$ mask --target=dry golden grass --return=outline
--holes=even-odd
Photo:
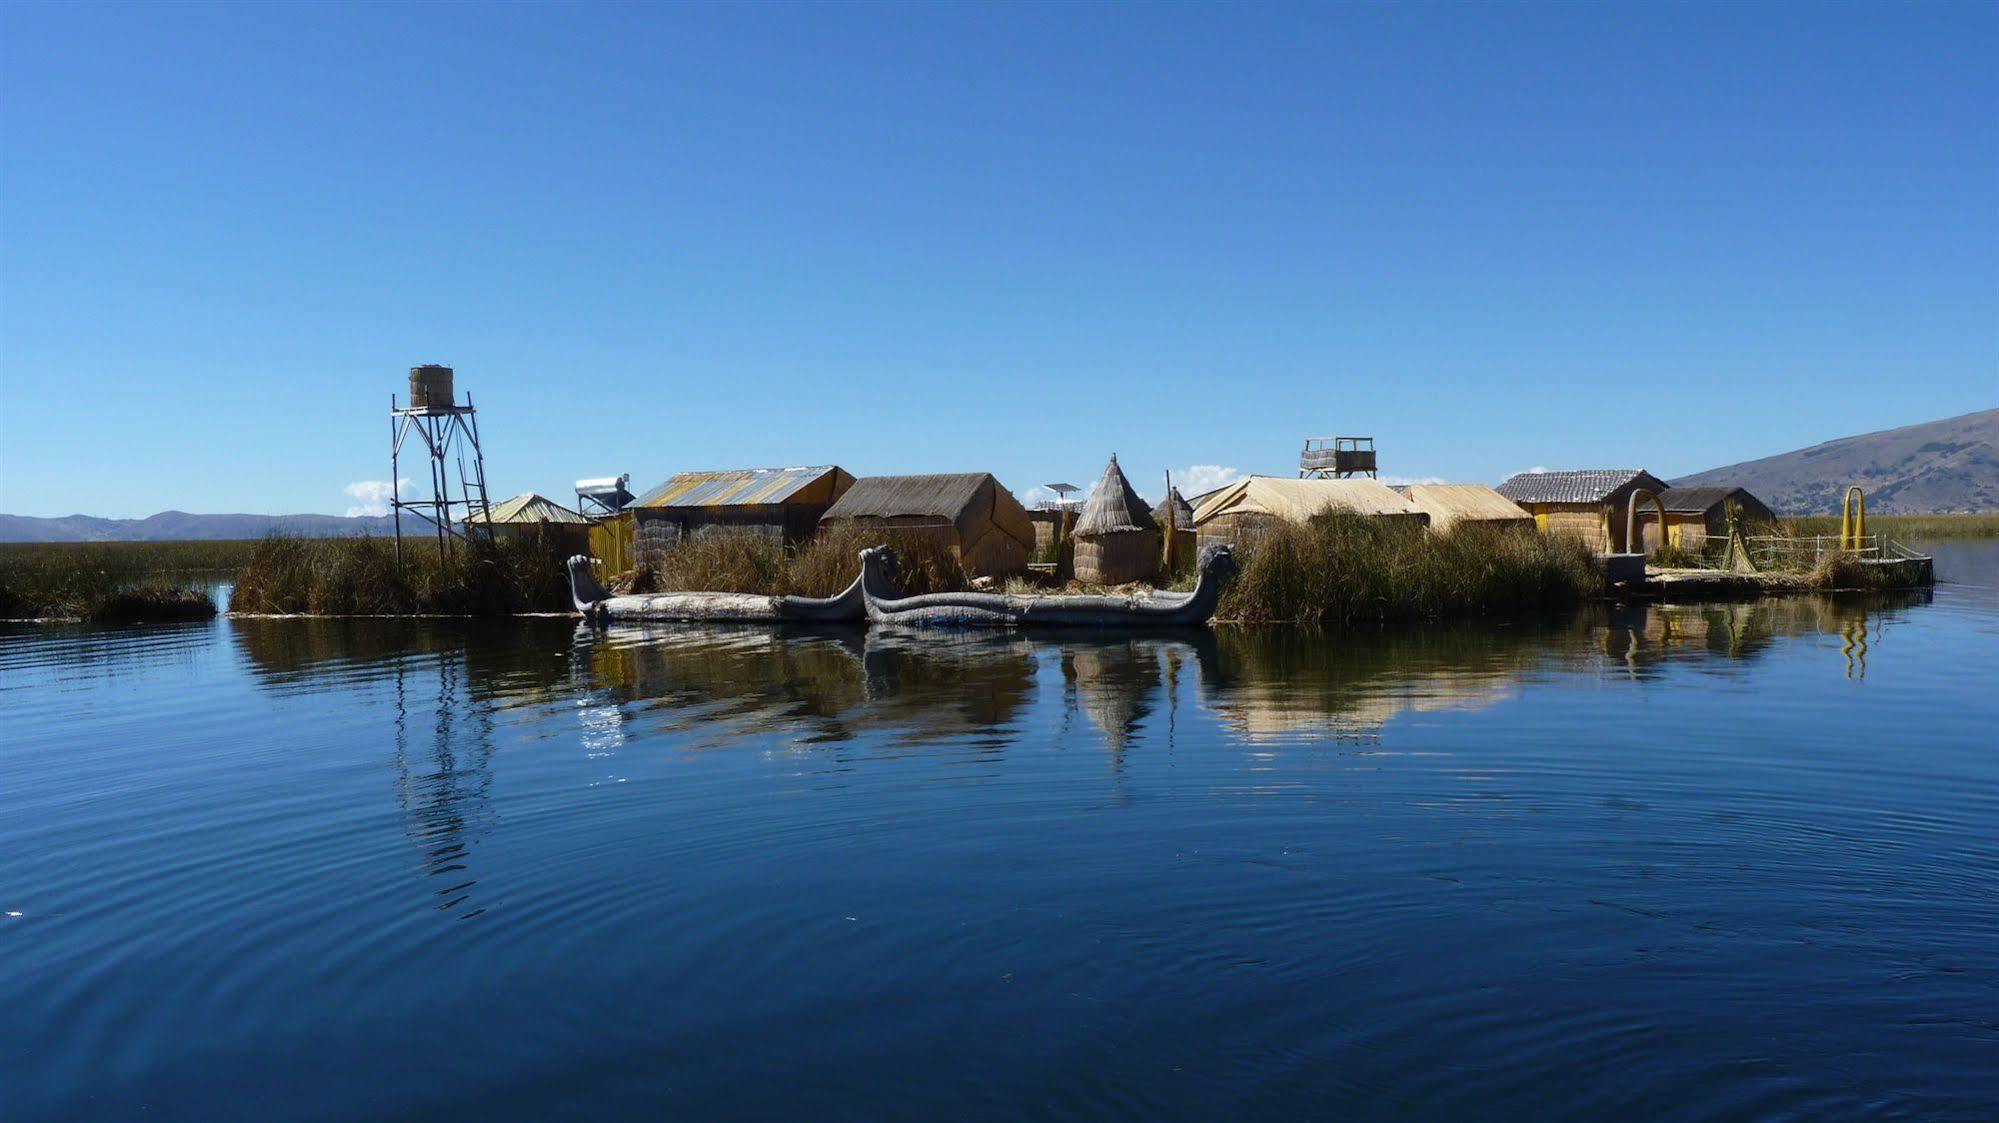
[[[1898,539],[1913,540],[1999,537],[1999,514],[1919,515],[1881,515],[1867,516],[1866,528],[1870,534],[1883,533]],[[1781,519],[1781,533],[1795,536],[1836,535],[1841,531],[1840,516],[1792,516]]]
[[[349,615],[403,615],[428,613],[495,616],[527,611],[562,611],[571,608],[566,572],[564,543],[560,538],[531,535],[498,543],[461,543],[449,559],[440,559],[431,542],[405,542],[403,565],[397,565],[393,540],[380,538],[307,539],[275,534],[257,543],[239,575],[231,597],[231,611],[254,613]]]
[[[1241,573],[1224,595],[1218,618],[1241,623],[1325,626],[1376,620],[1506,613],[1569,605],[1603,592],[1603,581],[1586,546],[1566,536],[1531,534],[1468,523],[1443,534],[1345,512],[1330,512],[1303,524],[1277,524],[1238,551]]]
[[[826,597],[842,592],[859,574],[859,551],[870,546],[888,545],[897,555],[896,587],[907,595],[969,588],[969,581],[951,550],[935,535],[844,526],[826,531],[819,539],[789,549],[770,537],[744,532],[719,532],[694,536],[660,552],[631,584],[632,591],[707,591]]]

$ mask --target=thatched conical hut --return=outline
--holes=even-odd
[[[1152,509],[1152,515],[1159,528],[1163,539],[1171,530],[1170,559],[1174,567],[1191,564],[1197,552],[1197,533],[1194,526],[1193,507],[1181,494],[1177,487],[1172,487],[1163,501]]]
[[[1119,468],[1114,454],[1085,506],[1075,528],[1075,576],[1081,581],[1104,584],[1117,584],[1148,579],[1156,570],[1160,546],[1158,524]]]

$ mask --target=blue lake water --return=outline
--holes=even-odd
[[[247,620],[133,629],[10,627],[0,640],[0,1115],[18,1119],[704,1118],[1995,1118],[1999,1097],[1999,543],[1942,546],[1935,596],[1595,610],[1547,623],[1435,625],[1306,636],[1225,631],[1106,640],[683,629],[590,631],[560,620],[495,623]]]

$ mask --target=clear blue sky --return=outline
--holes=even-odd
[[[387,403],[415,362],[451,363],[480,405],[495,496],[531,488],[562,496],[576,477],[630,471],[640,487],[687,468],[836,462],[858,473],[989,469],[1018,491],[1052,478],[1087,483],[1113,449],[1147,491],[1164,467],[1289,471],[1306,434],[1372,433],[1393,475],[1493,481],[1526,466],[1640,465],[1670,477],[1827,438],[1999,405],[1999,6],[1762,4],[1377,6],[30,6],[0,8],[0,510],[24,514],[345,510],[349,483],[387,478]]]

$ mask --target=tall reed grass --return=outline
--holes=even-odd
[[[564,611],[571,607],[565,567],[565,541],[557,536],[533,533],[497,542],[460,542],[448,558],[440,558],[430,541],[405,542],[403,564],[397,565],[393,540],[371,537],[311,539],[275,534],[257,543],[239,575],[231,597],[231,611],[250,613],[348,615],[395,615],[434,614],[494,616],[531,611]]]
[[[1885,533],[1894,538],[1915,540],[1999,537],[1999,514],[1912,515],[1870,514],[1865,521],[1869,533]],[[1817,516],[1788,516],[1781,519],[1782,533],[1799,536],[1836,535],[1841,531],[1841,517],[1836,515]]]
[[[247,546],[237,543],[56,543],[6,544],[0,547],[0,618],[57,618],[112,622],[201,619],[215,615],[216,607],[200,576],[225,577],[227,570],[214,563],[242,555]]]
[[[1512,613],[1571,605],[1603,592],[1603,580],[1586,546],[1568,537],[1470,524],[1442,534],[1347,512],[1330,512],[1302,524],[1278,523],[1261,532],[1238,551],[1240,574],[1224,594],[1217,618],[1242,624],[1330,626],[1367,621]]]
[[[897,554],[896,588],[906,594],[961,590],[971,586],[954,550],[940,536],[914,531],[884,531],[852,526],[827,529],[820,538],[791,548],[765,535],[739,531],[721,531],[691,536],[649,558],[639,579],[628,587],[653,591],[706,591],[825,597],[842,592],[859,574],[859,552],[868,546],[890,546]]]

